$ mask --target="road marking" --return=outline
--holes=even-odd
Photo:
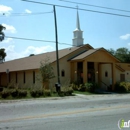
[[[4,120],[0,120],[0,123],[12,122],[22,120],[37,119],[42,118],[53,117],[57,116],[72,115],[77,114],[90,112],[103,111],[117,109],[126,108],[130,108],[130,105],[125,105],[127,106],[121,106],[113,107],[99,108],[93,108],[85,110],[81,110],[66,112],[64,112],[52,114],[48,114],[35,116],[29,116],[17,118]]]

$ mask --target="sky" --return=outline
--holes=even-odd
[[[53,6],[48,5],[44,4],[39,4],[27,2],[19,0],[0,0],[0,23],[7,28],[4,31],[6,37],[4,41],[0,42],[0,48],[5,48],[7,55],[5,59],[7,61],[29,56],[31,54],[39,54],[51,51],[55,51],[55,32],[54,19]],[[89,44],[95,48],[103,47],[107,49],[113,48],[115,50],[121,47],[125,47],[130,49],[130,17],[126,17],[114,15],[104,14],[95,12],[87,11],[80,10],[82,9],[105,12],[110,13],[130,16],[130,12],[119,11],[115,10],[95,7],[78,4],[70,3],[58,0],[34,0],[34,1],[47,3],[57,5],[67,6],[76,8],[78,5],[79,11],[80,27],[83,32],[84,44]],[[77,10],[75,9],[65,8],[56,6],[57,25],[58,31],[58,42],[67,44],[58,44],[58,48],[61,49],[68,48],[72,47],[73,32],[76,28],[76,20]],[[105,7],[117,9],[130,11],[130,0],[108,0],[110,1],[102,0],[80,0],[80,3],[88,4]],[[42,41],[36,41],[16,39],[7,37],[13,37],[31,39],[44,40]],[[73,2],[79,2],[79,0],[67,0]],[[52,42],[44,42],[46,41],[54,41]]]

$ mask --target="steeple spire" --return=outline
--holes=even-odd
[[[79,19],[78,8],[77,11],[77,17],[76,26],[76,30],[81,30],[80,27],[80,23]]]
[[[84,38],[83,40],[82,34],[83,36],[82,32],[84,31],[81,31],[80,26],[79,16],[78,11],[78,6],[77,9],[77,15],[76,24],[76,28],[73,33],[74,33],[73,42],[73,46],[82,46],[83,44]]]

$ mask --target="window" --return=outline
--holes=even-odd
[[[16,73],[16,78],[15,76],[16,80],[16,84],[18,82],[17,77],[17,71]]]
[[[24,76],[26,76],[24,71],[23,74],[23,83],[27,82],[26,81],[26,77]]]
[[[65,75],[65,71],[63,69],[61,72],[61,76],[64,77]]]
[[[108,72],[106,71],[105,73],[105,77],[108,77]]]
[[[35,71],[33,71],[33,83],[35,83]]]
[[[120,82],[124,82],[125,80],[125,74],[120,74]]]

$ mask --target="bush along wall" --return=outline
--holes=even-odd
[[[130,93],[130,82],[117,82],[115,85],[115,92],[122,93]]]
[[[3,90],[1,93],[1,97],[5,99],[6,98],[10,96],[11,92],[8,90]]]
[[[43,96],[43,90],[31,90],[30,93],[31,96],[34,97],[38,97]]]
[[[25,98],[26,97],[28,93],[27,90],[13,89],[6,89],[8,88],[4,89],[2,90],[4,91],[0,92],[0,97],[5,99],[6,98],[10,98],[8,99],[13,98]]]
[[[69,85],[73,88],[73,90],[85,92],[85,91],[89,92],[93,92],[91,93],[95,92],[95,89],[98,88],[98,84],[94,82],[86,82],[88,83],[80,84],[78,85],[73,83]]]
[[[0,94],[0,98],[7,99],[14,99],[25,98],[29,98],[34,97],[32,98],[43,97],[49,97],[53,95],[54,94],[56,93],[50,92],[52,91],[48,89],[42,90],[44,89],[35,89],[37,88],[33,89],[31,89],[25,90],[27,89],[13,88],[5,88],[1,90]],[[73,92],[73,91],[72,87],[65,87],[65,89],[59,93],[58,92],[59,96],[71,96]],[[58,96],[57,94],[53,96]]]

